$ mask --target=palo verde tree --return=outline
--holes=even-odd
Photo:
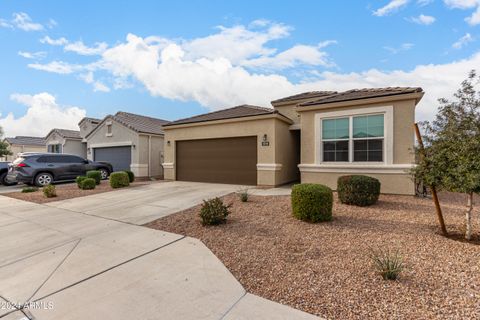
[[[427,185],[434,186],[438,189],[467,194],[466,227],[465,238],[470,241],[472,234],[472,227],[473,195],[480,192],[480,93],[475,90],[480,82],[480,78],[473,69],[469,74],[467,79],[463,81],[460,88],[454,95],[454,99],[439,99],[440,106],[438,114],[432,122],[425,122],[421,124],[424,134],[423,139],[425,143],[424,157],[419,157],[420,161],[414,171],[415,176],[423,180]]]
[[[3,139],[3,128],[0,127],[0,158],[4,157],[8,155],[12,155],[12,152],[10,151],[9,146]]]

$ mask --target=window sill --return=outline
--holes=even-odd
[[[113,135],[111,132],[110,134],[108,133],[107,132],[106,137],[112,137]]]
[[[409,170],[415,166],[415,164],[386,164],[382,162],[380,163],[351,163],[348,162],[344,163],[339,163],[305,164],[299,164],[298,166],[301,172],[308,172],[331,173],[352,173],[356,174],[365,173],[378,174],[382,173],[393,174],[406,174]]]

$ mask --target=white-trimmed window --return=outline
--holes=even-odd
[[[374,114],[372,115],[364,115],[322,119],[322,156],[323,162],[384,162],[384,114]]]

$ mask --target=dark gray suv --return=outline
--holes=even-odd
[[[103,179],[107,179],[112,170],[112,165],[106,162],[94,162],[75,155],[48,153],[20,153],[18,157],[9,167],[7,178],[8,181],[12,181],[22,182],[28,184],[34,184],[40,187],[56,182],[73,180],[78,176],[85,175],[88,170],[96,170],[100,171]]]

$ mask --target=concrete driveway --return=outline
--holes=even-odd
[[[198,240],[113,220],[113,208],[109,206],[106,218],[99,212],[91,214],[98,202],[92,201],[92,208],[84,207],[86,214],[64,208],[35,204],[0,196],[0,314],[0,318],[9,320],[32,319],[98,319],[106,320],[165,319],[313,319],[313,316],[247,293],[217,258]],[[152,212],[141,217],[123,212],[120,216],[129,221],[143,221],[155,217]],[[187,191],[189,187],[179,184],[171,184],[178,192]],[[197,198],[191,196],[191,204],[199,197],[210,193],[197,191]],[[181,199],[180,195],[172,194],[164,199],[166,204],[170,198]],[[172,205],[165,210],[162,215],[174,210]],[[131,200],[130,194],[117,191]],[[150,203],[158,200],[148,197]],[[138,189],[129,189],[136,194]],[[118,202],[125,201],[119,196]],[[230,192],[222,189],[217,192]],[[185,204],[178,204],[179,209]]]
[[[243,186],[220,184],[214,184],[190,182],[173,181],[171,182],[164,182],[154,183],[139,187],[92,195],[84,197],[71,199],[49,203],[48,205],[54,207],[128,223],[140,225],[182,210],[187,209],[200,203],[205,199],[223,195],[240,190]]]

